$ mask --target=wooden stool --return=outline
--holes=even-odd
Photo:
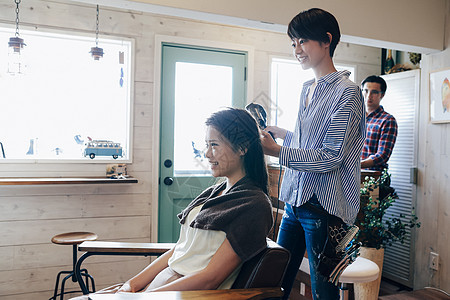
[[[340,290],[341,300],[349,300],[347,284],[350,283],[362,283],[371,282],[377,279],[380,271],[378,265],[374,262],[368,259],[358,256],[355,261],[346,268],[341,275],[339,281],[341,284]],[[377,300],[375,299],[366,299],[364,300]]]
[[[65,283],[67,279],[72,278],[73,283],[78,281],[75,274],[75,267],[77,260],[77,245],[85,241],[94,241],[99,237],[95,234],[90,232],[69,232],[56,235],[51,239],[52,243],[62,245],[73,245],[73,267],[71,271],[60,271],[57,276],[55,287],[54,294],[50,299],[56,300],[57,296],[60,295],[60,300],[63,300],[63,295],[68,293],[79,292],[77,291],[64,292]],[[86,284],[89,291],[89,278],[92,283],[92,292],[95,292],[95,285],[93,277],[88,273],[87,269],[81,269],[81,275],[86,277]],[[61,290],[60,294],[57,293],[59,284],[59,279],[62,274],[69,274],[63,278],[61,285]]]
[[[373,281],[377,279],[380,271],[378,265],[370,260],[362,257],[358,256],[355,261],[351,264],[344,270],[339,278],[341,285],[339,288],[340,292],[340,300],[348,300],[348,292],[347,283],[360,283],[369,282]],[[304,272],[310,275],[309,262],[308,258],[303,258],[301,265],[299,269]],[[363,300],[369,300],[368,298]]]

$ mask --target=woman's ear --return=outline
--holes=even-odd
[[[240,155],[243,156],[246,154],[248,149],[246,148],[241,148],[239,151]]]
[[[326,33],[329,39],[328,45],[332,45],[331,44],[333,37],[331,33],[328,32]]]

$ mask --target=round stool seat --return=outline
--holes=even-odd
[[[339,282],[344,283],[362,283],[369,282],[373,281],[377,279],[380,271],[378,265],[372,261],[368,259],[358,256],[355,261],[346,268],[342,273],[339,279]]]
[[[379,268],[377,264],[365,258],[358,256],[354,262],[345,268],[345,269],[340,276],[339,282],[344,283],[360,283],[369,282],[373,281],[377,279],[379,274]],[[309,263],[308,259],[304,258],[301,263],[300,270],[310,275]]]
[[[93,241],[97,239],[98,237],[95,233],[89,232],[67,232],[69,233],[64,233],[56,235],[52,237],[51,241],[56,244],[67,245],[76,245],[80,244],[85,241]]]

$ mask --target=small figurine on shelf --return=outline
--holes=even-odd
[[[387,75],[392,68],[395,65],[394,60],[392,56],[392,51],[390,48],[388,51],[388,55],[385,62],[384,70]]]
[[[127,176],[127,165],[125,164],[110,164],[112,165],[107,165],[106,173],[106,177],[110,178],[119,179],[126,178]]]
[[[421,60],[421,54],[419,53],[408,52],[409,56],[410,62],[415,65],[419,64]]]

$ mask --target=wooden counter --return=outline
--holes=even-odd
[[[0,178],[0,185],[40,185],[69,184],[113,184],[134,183],[138,183],[137,179],[132,177],[128,177],[123,179],[115,179],[103,177],[67,177],[55,178],[51,177],[47,178],[43,177],[21,178]]]
[[[170,291],[146,293],[130,293],[108,294],[93,294],[88,297],[93,300],[173,300],[213,300],[220,299],[227,300],[264,299],[271,298],[278,299],[282,297],[283,291],[279,288],[251,288],[249,289],[237,289],[215,290],[180,291]]]

